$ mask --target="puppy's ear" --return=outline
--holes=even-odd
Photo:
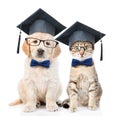
[[[58,44],[55,49],[53,54],[53,58],[56,58],[58,56],[60,56],[58,55],[62,52],[61,51],[59,44]]]
[[[27,56],[28,56],[29,58],[30,54],[29,46],[26,41],[24,41],[22,48],[22,49]]]

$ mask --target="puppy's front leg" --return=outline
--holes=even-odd
[[[37,101],[36,95],[36,91],[34,85],[34,84],[31,80],[27,79],[23,80],[22,80],[19,82],[18,89],[20,95],[20,99],[22,100],[25,105],[23,111],[26,112],[31,112],[35,110],[36,108],[36,99]]]
[[[57,88],[54,86],[49,86],[47,91],[46,98],[46,109],[49,111],[57,111],[58,109],[58,107],[56,103],[57,97]]]

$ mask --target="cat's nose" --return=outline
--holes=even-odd
[[[84,50],[80,50],[79,53],[81,56],[82,58],[84,54]]]

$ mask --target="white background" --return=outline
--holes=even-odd
[[[0,115],[9,116],[7,115],[16,116],[25,116],[54,115],[64,116],[66,115],[97,116],[107,116],[120,115],[119,106],[120,108],[120,60],[120,51],[119,53],[120,47],[119,41],[120,37],[119,35],[120,27],[120,5],[119,0],[18,0],[20,1],[14,0],[1,0],[0,3]],[[9,103],[17,98],[18,98],[17,85],[18,81],[22,78],[24,69],[24,62],[25,56],[21,50],[19,55],[16,54],[17,42],[19,33],[19,29],[15,27],[39,8],[41,8],[51,15],[63,24],[68,27],[72,25],[75,21],[79,21],[96,29],[106,34],[107,35],[103,38],[104,50],[104,60],[100,63],[100,41],[95,46],[95,50],[93,58],[94,58],[97,71],[99,76],[99,80],[102,86],[103,90],[103,94],[100,103],[100,108],[96,111],[90,111],[86,108],[81,108],[75,113],[70,113],[68,110],[60,108],[58,112],[53,113],[46,111],[44,107],[42,109],[38,109],[32,113],[23,113],[22,111],[23,105],[13,107],[9,107],[8,104]],[[69,74],[71,59],[71,57],[68,50],[68,46],[61,44],[62,53],[59,58],[60,79],[61,79],[63,87],[63,91],[62,95],[59,99],[63,100],[67,98],[66,89],[67,83],[69,79]],[[23,42],[26,35],[22,32],[22,37],[21,46]]]

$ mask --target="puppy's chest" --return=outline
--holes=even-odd
[[[25,77],[36,78],[48,77],[48,74],[50,77],[50,69],[45,68],[45,69],[41,67],[29,67],[29,68],[25,70]]]
[[[45,77],[40,77],[42,78],[31,78],[34,83],[36,88],[40,91],[41,91],[41,92],[46,90],[49,82],[49,78],[47,77],[43,78]]]
[[[45,89],[48,84],[49,81],[51,77],[50,70],[46,69],[38,68],[30,68],[25,71],[25,76],[24,74],[25,78],[28,78],[33,81],[38,89],[40,90],[40,87],[43,91],[43,87]]]

